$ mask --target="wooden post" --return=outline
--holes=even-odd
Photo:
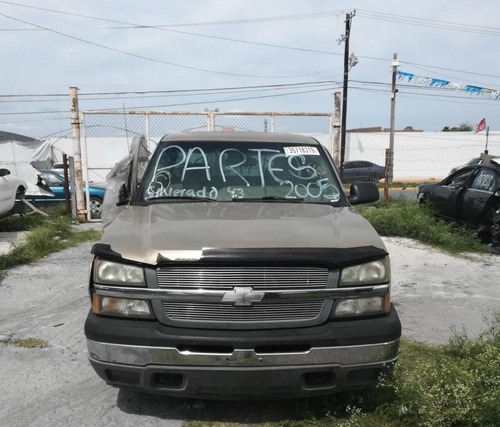
[[[65,209],[66,215],[69,215],[71,212],[70,198],[69,185],[68,163],[68,161],[67,154],[63,154],[63,166],[64,182],[65,204]]]
[[[390,149],[386,149],[385,156],[385,169],[384,190],[384,202],[388,203],[389,199],[389,178],[388,180],[389,174],[389,169],[390,155],[391,151]]]

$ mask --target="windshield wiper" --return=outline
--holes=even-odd
[[[252,198],[248,198],[234,197],[233,196],[232,201],[236,202],[241,201],[246,202],[251,201],[249,202],[256,201],[283,201],[295,203],[299,203],[303,201],[305,199],[301,198],[291,198],[276,196],[262,196],[264,197]]]
[[[145,202],[163,200],[184,200],[201,201],[205,201],[212,202],[217,200],[215,199],[210,198],[206,197],[192,196],[187,196],[183,195],[185,196],[161,196],[149,198],[145,199]]]

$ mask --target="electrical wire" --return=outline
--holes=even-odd
[[[272,17],[252,18],[233,20],[213,21],[160,25],[143,25],[88,15],[80,14],[58,10],[23,4],[15,2],[11,2],[0,0],[0,3],[27,8],[36,10],[40,10],[54,13],[103,21],[106,22],[121,24],[131,26],[121,28],[166,28],[177,27],[217,25],[238,24],[238,25],[251,23],[272,22],[309,19],[325,18],[333,16],[339,17],[347,12],[344,10],[338,10],[301,14],[276,16]]]
[[[152,62],[159,63],[175,67],[213,74],[242,77],[265,78],[292,78],[317,75],[318,74],[326,72],[325,71],[296,75],[290,75],[286,76],[282,75],[278,76],[250,74],[235,73],[222,71],[213,70],[176,63],[157,59],[125,51],[124,50],[115,48],[67,34],[56,30],[33,23],[2,13],[0,13],[0,16],[38,28],[71,39],[107,50]]]
[[[312,86],[332,84],[337,84],[337,81],[327,80],[322,81],[302,82],[284,84],[262,85],[239,86],[231,87],[207,88],[190,89],[168,90],[133,91],[111,92],[80,92],[78,97],[82,98],[96,96],[110,97],[101,99],[114,99],[129,95],[137,95],[136,98],[144,97],[146,95],[154,95],[154,97],[169,96],[180,96],[212,94],[213,93],[258,91],[279,90],[308,87]],[[13,102],[10,98],[29,98],[38,97],[43,98],[48,97],[50,101],[60,101],[59,99],[51,100],[49,98],[58,97],[66,97],[68,94],[10,94],[8,95],[0,95],[0,102]],[[1,101],[2,98],[9,98],[8,101]],[[34,101],[45,101],[43,99]],[[33,102],[29,100],[25,102]],[[87,100],[92,98],[85,98]],[[22,99],[21,102],[26,101]]]
[[[172,27],[178,27],[212,25],[219,25],[239,23],[271,22],[275,21],[303,19],[314,19],[342,15],[346,11],[338,10],[297,15],[290,15],[239,20],[201,22],[195,23],[163,25],[144,25],[87,15],[67,12],[17,3],[4,1],[0,1],[0,3],[40,10],[66,15],[85,18],[124,25],[128,27],[114,27],[122,29],[148,29],[167,30]],[[445,21],[440,21],[372,11],[361,9],[357,9],[357,16],[370,17],[374,19],[391,18],[391,22],[404,23],[423,24],[427,22],[431,22],[435,25],[442,25],[442,29],[460,29],[465,27],[469,27],[473,29],[479,29],[488,28],[500,32],[500,28],[477,26],[460,23],[452,23]],[[279,45],[204,34],[195,33],[177,30],[168,30],[176,33],[253,45],[321,54],[338,56],[342,56],[343,53],[292,46]],[[401,63],[418,67],[424,67],[441,70],[488,77],[500,79],[500,76],[488,74],[449,68],[400,60]],[[370,56],[358,55],[357,58],[387,62],[388,58],[383,58]],[[326,71],[309,74],[314,75],[325,73],[333,70],[324,70]],[[37,29],[47,30],[43,27]],[[294,77],[292,76],[286,76],[283,78]]]
[[[220,99],[197,101],[181,103],[161,105],[136,106],[132,107],[127,107],[127,110],[139,110],[156,108],[160,108],[182,106],[204,104],[210,104],[224,102],[231,102],[249,100],[261,99],[277,97],[290,96],[302,94],[326,91],[333,90],[340,87],[340,84],[325,87],[325,88],[291,92],[279,94],[264,95],[249,97],[244,97]],[[29,115],[52,114],[68,113],[65,111],[50,111],[46,112],[34,111],[28,112],[14,112],[10,113],[0,112],[0,116],[19,115]],[[91,111],[109,111],[109,108],[103,108],[101,109],[95,109]]]
[[[475,25],[430,19],[426,18],[421,18],[380,12],[362,9],[356,9],[357,16],[364,18],[397,23],[433,28],[444,30],[450,30],[468,33],[473,33],[496,36],[500,36],[500,28],[496,27],[490,27],[482,25]]]

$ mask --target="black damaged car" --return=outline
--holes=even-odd
[[[494,162],[462,167],[440,182],[420,185],[418,189],[417,198],[421,204],[427,203],[437,215],[443,218],[467,225],[477,229],[479,238],[486,242],[491,240],[500,224],[500,165]],[[494,238],[493,244],[497,243]]]

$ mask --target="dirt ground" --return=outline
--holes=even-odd
[[[147,426],[181,426],[184,420],[205,420],[247,423],[287,419],[287,406],[280,402],[254,403],[250,402],[236,403],[192,401],[123,391],[107,386],[92,370],[87,360],[83,325],[89,306],[87,287],[91,243],[48,256],[42,261],[10,270],[0,281],[0,339],[34,337],[48,341],[48,347],[28,349],[0,343],[0,426],[65,426],[69,425],[94,426],[136,425]],[[403,336],[419,341],[434,344],[447,343],[454,327],[459,331],[464,328],[471,337],[487,326],[483,321],[500,308],[500,256],[488,255],[459,258],[446,255],[407,239],[385,238],[392,262],[393,295],[403,326]]]

